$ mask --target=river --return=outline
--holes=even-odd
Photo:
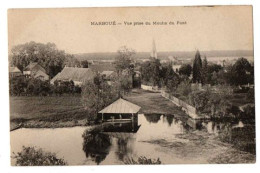
[[[17,153],[22,150],[22,146],[33,146],[48,151],[56,153],[59,158],[64,158],[69,165],[124,164],[125,160],[132,158],[136,159],[141,156],[154,159],[159,158],[163,164],[194,163],[217,163],[228,162],[233,163],[255,162],[255,129],[254,124],[246,121],[230,121],[226,122],[200,121],[196,121],[189,119],[180,119],[176,118],[172,115],[165,115],[151,114],[147,115],[139,114],[137,121],[121,123],[111,123],[102,125],[95,127],[82,127],[60,128],[51,129],[43,128],[38,129],[34,128],[23,128],[15,130],[11,132],[11,152]],[[15,160],[11,159],[12,165],[15,165]],[[224,162],[222,157],[226,157]]]

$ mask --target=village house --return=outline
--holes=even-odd
[[[95,73],[89,68],[85,68],[69,67],[64,67],[64,69],[59,73],[52,79],[51,79],[50,83],[53,84],[54,84],[55,81],[73,81],[75,86],[80,86],[85,82],[90,80],[94,78]]]
[[[22,72],[16,67],[9,67],[9,76],[10,78],[20,76],[22,75]]]
[[[49,76],[46,74],[46,70],[41,66],[37,63],[31,63],[24,69],[23,73],[25,76],[30,77],[37,78],[43,80],[49,80]]]

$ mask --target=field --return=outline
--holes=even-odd
[[[81,96],[61,96],[59,97],[10,97],[10,114],[11,130],[21,127],[36,128],[40,128],[44,127],[49,128],[66,127],[79,126],[83,126],[88,124],[86,118],[88,114],[81,104]],[[144,113],[149,114],[153,113],[166,114],[174,114],[175,116],[179,116],[186,117],[187,115],[178,107],[171,102],[162,97],[159,93],[146,92],[146,91],[137,89],[132,92],[124,98],[142,107],[140,113]]]
[[[134,89],[130,94],[125,97],[124,98],[129,101],[138,105],[141,107],[140,113],[149,114],[172,114],[176,116],[187,116],[180,108],[168,100],[163,97],[162,97],[160,93],[156,93],[147,91],[140,89]]]
[[[85,119],[86,119],[87,114],[83,107],[81,103],[81,96],[62,96],[60,97],[10,97],[10,113],[11,129],[13,129],[19,125],[21,125],[24,127],[57,127],[68,126],[83,125],[87,123]]]

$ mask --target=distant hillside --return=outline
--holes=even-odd
[[[231,50],[229,51],[202,51],[200,52],[202,56],[211,57],[236,57],[253,56],[253,51],[249,50],[234,50],[236,51]],[[114,59],[117,55],[117,53],[115,52],[109,52],[105,53],[88,53],[74,54],[77,59],[80,60],[114,60]],[[158,52],[158,58],[161,59],[165,59],[169,57],[170,56],[181,58],[193,58],[195,55],[195,51],[188,51],[186,52]],[[133,57],[136,59],[146,59],[150,57],[150,52],[137,52],[135,56]]]

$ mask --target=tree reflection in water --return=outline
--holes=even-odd
[[[165,118],[169,126],[171,126],[173,122],[174,118],[174,116],[172,115],[162,115],[164,116],[164,120]]]
[[[127,146],[128,140],[128,138],[118,138],[117,141],[117,145],[118,147],[116,153],[119,160],[123,161],[125,157],[129,152],[129,150]]]
[[[106,157],[108,155],[111,144],[111,140],[109,136],[106,134],[100,133],[101,129],[100,129],[97,128],[90,131],[85,131],[83,135],[84,142],[83,143],[83,150],[85,153],[87,158],[89,157],[98,164],[100,164]]]
[[[146,119],[149,123],[158,123],[159,119],[160,121],[161,114],[146,114],[144,115]]]
[[[255,125],[250,123],[244,125],[244,127],[238,127],[234,126],[234,124],[238,124],[238,122],[220,122],[222,123],[218,123],[217,127],[219,127],[219,133],[218,131],[219,137],[219,138],[221,141],[233,144],[233,146],[241,151],[244,151],[249,152],[253,154],[255,154],[256,150],[255,149]]]

